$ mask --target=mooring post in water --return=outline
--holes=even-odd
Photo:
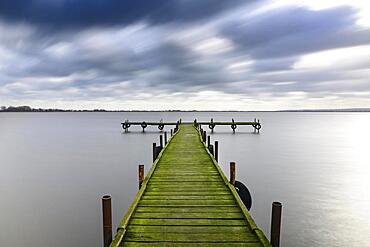
[[[144,179],[144,166],[143,164],[139,164],[138,169],[139,167],[138,171],[139,181],[139,189],[140,189]]]
[[[282,204],[279,202],[273,202],[272,205],[271,227],[271,232],[270,241],[272,246],[275,247],[279,247],[280,245],[280,240],[281,222]]]
[[[207,135],[205,129],[203,132],[203,142],[206,143]]]
[[[173,130],[171,128],[170,132],[171,138],[173,134]]]
[[[102,201],[103,221],[103,239],[104,247],[109,247],[109,246],[112,241],[112,220],[111,197],[110,195],[106,195],[102,197]]]
[[[208,148],[211,144],[211,139],[210,135],[209,136],[208,134],[207,143]]]
[[[215,141],[214,149],[215,155],[214,156],[216,161],[218,162],[218,141]]]
[[[153,163],[155,161],[156,157],[156,143],[153,143]]]
[[[165,130],[164,135],[164,142],[166,146],[167,143],[167,132]]]
[[[234,187],[235,185],[235,169],[236,165],[235,162],[230,162],[230,182]]]
[[[159,145],[161,148],[162,150],[163,146],[163,135],[160,135],[160,145]]]

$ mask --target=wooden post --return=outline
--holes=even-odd
[[[167,132],[165,130],[164,135],[164,140],[166,146],[167,143]]]
[[[279,247],[280,245],[280,236],[281,224],[281,220],[282,204],[279,202],[273,202],[272,205],[271,227],[271,234],[270,241],[272,246],[275,247]]]
[[[162,149],[161,146],[157,146],[156,149],[156,159],[158,157]]]
[[[211,139],[210,135],[209,136],[208,134],[207,143],[208,148],[211,144]]]
[[[112,241],[112,216],[111,197],[110,195],[106,195],[102,197],[102,201],[103,221],[103,241],[104,247],[109,247],[109,246]]]
[[[215,149],[214,147],[215,156],[215,159],[218,163],[218,141],[215,141],[215,146],[214,144]]]
[[[173,135],[173,130],[171,128],[170,132],[172,138]]]
[[[209,145],[208,148],[211,154],[214,156],[214,146],[213,145]]]
[[[156,143],[153,143],[153,163],[155,161],[156,157]]]
[[[207,137],[206,131],[203,131],[203,142],[206,143]]]
[[[144,179],[144,165],[140,164],[139,167],[139,171],[138,169],[139,175],[138,173],[139,177],[139,189],[140,189]]]
[[[160,145],[159,145],[162,149],[163,147],[163,135],[160,135]]]
[[[235,162],[230,162],[230,182],[234,187],[235,185],[235,166],[236,166]]]
[[[258,123],[257,122],[255,117],[254,120],[254,124]],[[254,133],[256,133],[256,127],[254,127]],[[254,126],[256,126],[255,124]]]

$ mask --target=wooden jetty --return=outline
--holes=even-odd
[[[119,225],[115,237],[109,247],[128,246],[247,246],[251,247],[264,246],[271,246],[264,234],[256,225],[232,184],[235,178],[231,182],[226,178],[214,157],[211,153],[200,130],[192,124],[177,124],[178,128],[161,149],[154,157],[154,162],[144,180],[140,182],[140,189],[131,206]],[[143,168],[139,168],[140,174],[143,178]]]

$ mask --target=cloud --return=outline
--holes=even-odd
[[[83,108],[90,102],[96,107],[101,101],[102,107],[113,108],[130,105],[138,109],[149,108],[156,102],[161,102],[161,107],[171,106],[171,96],[178,97],[175,107],[206,109],[213,105],[220,105],[220,109],[275,109],[301,106],[326,108],[334,102],[348,102],[348,107],[363,106],[370,102],[365,97],[370,90],[369,77],[370,30],[357,25],[357,11],[349,7],[339,7],[317,10],[292,5],[260,11],[260,5],[237,1],[181,1],[149,2],[107,1],[40,1],[16,2],[1,1],[0,8],[0,31],[8,35],[0,35],[0,99],[4,102],[24,104],[30,102],[49,104],[56,102]],[[228,99],[223,107],[219,102]],[[210,100],[208,106],[203,96]]]
[[[157,0],[153,1],[141,0],[122,0],[118,1],[114,0],[57,0],[53,1],[41,0],[4,0],[0,2],[0,14],[1,18],[9,22],[24,22],[50,28],[65,29],[74,29],[86,27],[97,26],[127,25],[142,21],[146,21],[153,24],[162,24],[172,22],[191,22],[201,20],[217,14],[233,7],[250,2],[250,1],[233,0],[229,1],[219,0],[201,0],[203,1],[191,0],[180,1],[174,0]]]
[[[361,45],[370,43],[370,30],[361,28],[355,24],[357,16],[357,12],[353,9],[349,7],[339,7],[316,11],[301,7],[288,6],[276,9],[249,17],[238,19],[230,23],[227,23],[223,29],[223,34],[233,40],[241,48],[241,52],[246,51],[256,58],[266,58],[296,56],[311,52],[316,52],[322,50]]]

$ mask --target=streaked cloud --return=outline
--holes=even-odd
[[[268,110],[272,109],[370,107],[370,83],[368,79],[370,75],[370,30],[363,15],[368,9],[369,5],[344,2],[322,4],[317,1],[304,1],[297,4],[293,1],[113,1],[79,1],[60,0],[56,1],[0,1],[0,33],[0,51],[0,105],[29,104],[35,107],[132,109],[181,109]]]

